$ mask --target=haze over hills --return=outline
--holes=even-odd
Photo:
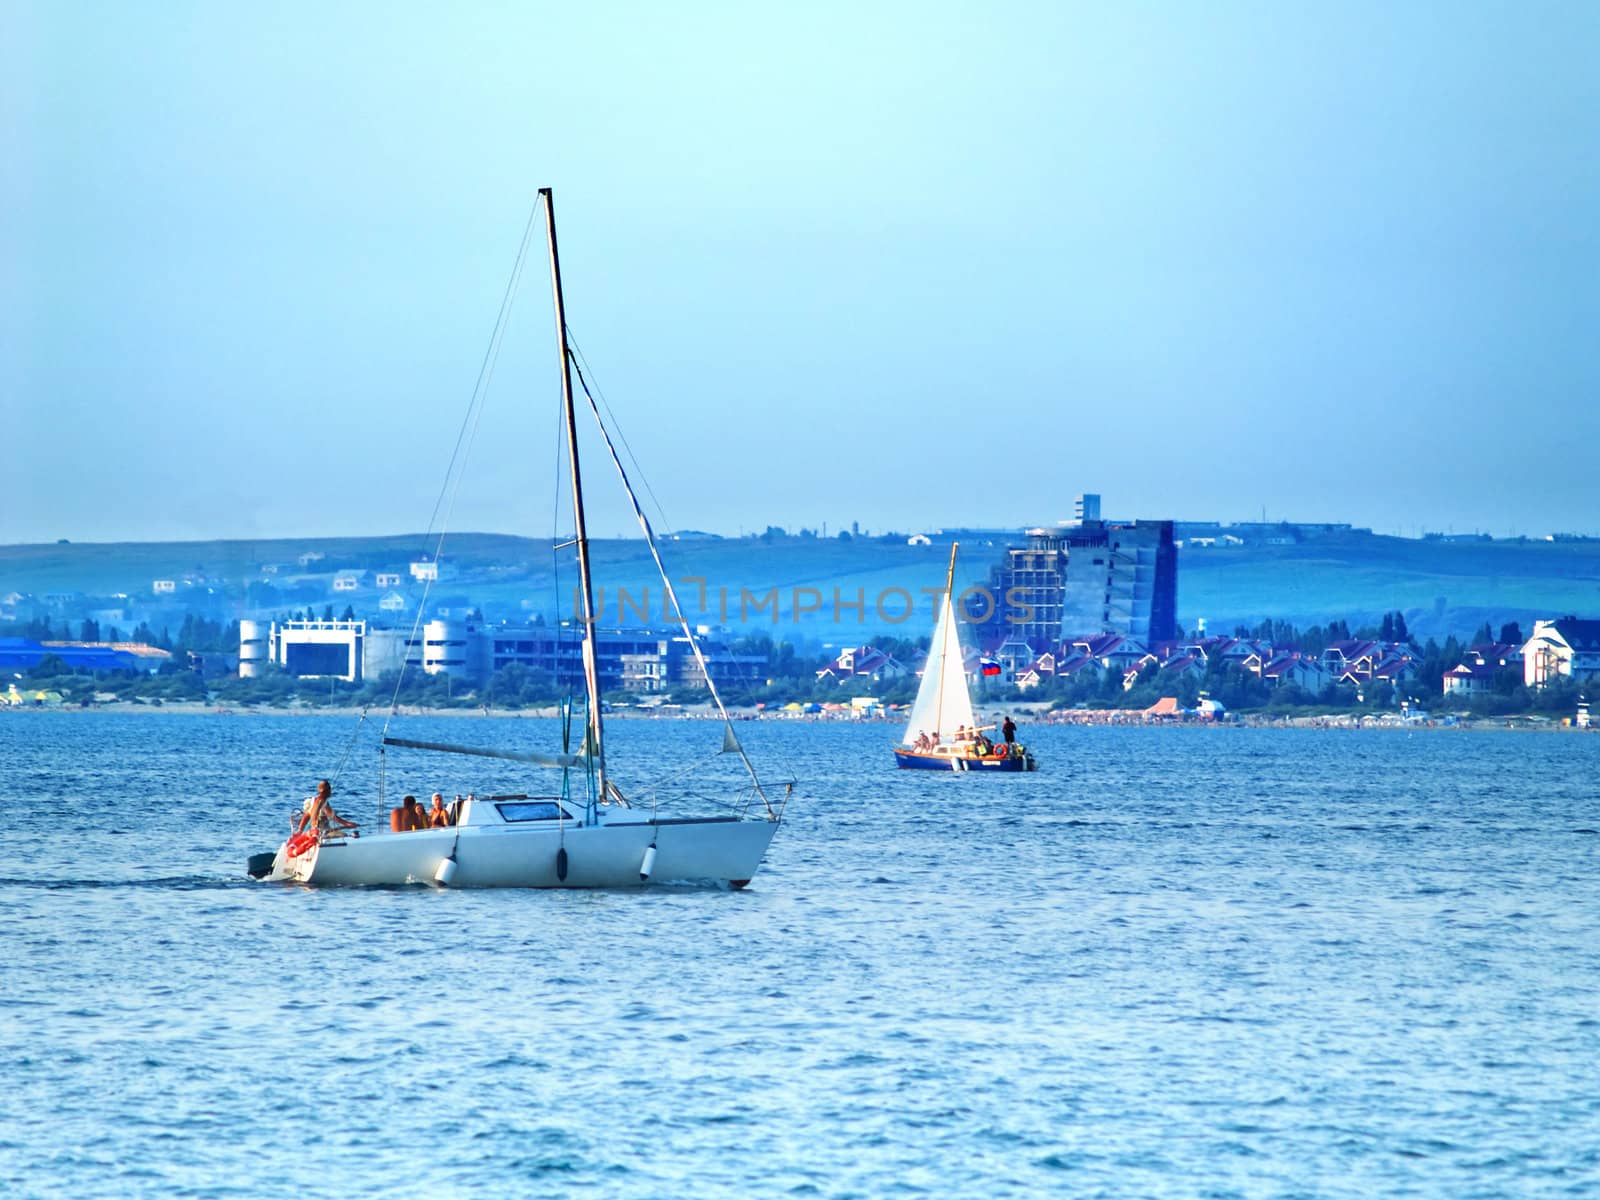
[[[1178,609],[1180,625],[1192,631],[1201,618],[1217,633],[1269,617],[1306,625],[1342,618],[1356,626],[1398,609],[1418,636],[1468,635],[1482,623],[1600,612],[1600,542],[1410,540],[1352,531],[1288,544],[1185,546],[1179,554]],[[153,627],[193,610],[221,620],[351,605],[359,615],[377,617],[380,597],[399,591],[414,612],[423,588],[407,571],[431,546],[421,534],[374,537],[232,541],[0,546],[0,598],[15,593],[55,602],[126,606],[128,624],[148,613]],[[664,544],[665,558],[693,621],[768,631],[776,636],[838,643],[881,631],[920,637],[932,621],[926,590],[943,586],[950,537],[911,547],[903,538],[782,536],[733,538],[687,537]],[[546,540],[463,532],[445,541],[443,578],[433,585],[428,606],[476,606],[491,620],[555,619],[572,613],[576,568]],[[640,539],[598,539],[592,549],[604,620],[613,624],[661,623],[664,593],[645,544]],[[979,586],[1021,532],[962,532],[957,587]],[[336,571],[368,571],[358,589],[335,594],[330,583]],[[399,588],[375,587],[376,573],[399,571],[405,580]],[[169,596],[152,593],[156,579],[178,584]],[[301,555],[323,556],[300,566]]]

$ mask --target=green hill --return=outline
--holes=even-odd
[[[1469,633],[1481,623],[1574,613],[1600,615],[1600,542],[1413,540],[1352,533],[1289,545],[1187,548],[1180,552],[1179,616],[1186,629],[1203,617],[1214,632],[1272,617],[1306,625],[1341,617],[1356,626],[1398,609],[1418,634]],[[82,593],[92,599],[126,594],[131,609],[180,617],[189,608],[222,617],[265,615],[332,603],[371,616],[382,593],[369,577],[357,592],[334,595],[328,590],[334,570],[399,571],[407,582],[399,591],[414,601],[421,593],[406,567],[430,548],[420,534],[382,537],[195,542],[0,546],[0,594]],[[912,547],[897,539],[748,538],[667,540],[662,549],[683,601],[698,623],[752,626],[834,643],[881,631],[920,637],[932,622],[927,589],[942,586],[949,546]],[[452,535],[445,543],[446,576],[434,585],[430,603],[480,606],[492,620],[571,615],[576,572],[567,550],[556,555],[549,540],[471,533]],[[642,608],[660,621],[663,591],[646,546],[640,539],[595,541],[594,559],[606,622],[639,623]],[[966,542],[957,575],[960,587],[981,583],[1004,552],[1002,542]],[[167,599],[151,595],[155,579],[182,580],[187,572],[192,582]],[[305,568],[297,560],[310,552],[324,556]],[[795,604],[813,610],[795,621]]]

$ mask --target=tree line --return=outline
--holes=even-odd
[[[85,620],[76,632],[81,641],[137,641],[171,650],[172,658],[153,675],[74,675],[59,656],[49,655],[26,677],[30,684],[55,687],[71,701],[88,701],[97,693],[150,703],[191,700],[251,706],[308,705],[526,709],[554,705],[572,690],[546,671],[517,664],[504,667],[480,685],[414,670],[356,683],[333,679],[296,678],[269,664],[253,679],[197,672],[195,656],[238,651],[238,625],[190,615],[175,634],[140,624],[126,639],[118,629]],[[1429,638],[1418,647],[1414,677],[1399,683],[1329,684],[1314,692],[1290,683],[1269,689],[1259,676],[1226,659],[1213,658],[1202,673],[1164,671],[1155,663],[1147,664],[1127,688],[1121,669],[1092,667],[1071,676],[1047,677],[1032,690],[985,679],[979,697],[990,702],[1042,701],[1056,708],[1147,708],[1168,695],[1191,709],[1203,694],[1233,711],[1392,710],[1403,702],[1424,709],[1441,703],[1443,675],[1463,660],[1467,647],[1494,642],[1521,645],[1522,635],[1516,621],[1494,628],[1485,622],[1469,640]],[[872,644],[907,668],[905,675],[889,680],[817,678],[832,654],[807,654],[791,643],[758,634],[732,641],[729,650],[765,661],[759,679],[719,685],[724,701],[735,706],[842,701],[869,695],[886,704],[907,704],[920,684],[915,672],[927,652],[928,639],[879,638]],[[1498,669],[1488,692],[1449,696],[1449,707],[1485,715],[1570,712],[1582,687],[1564,679],[1540,689],[1525,689],[1519,667]],[[1302,629],[1275,619],[1236,628],[1235,635],[1315,655],[1334,642],[1355,638],[1407,643],[1409,636],[1403,615],[1397,612],[1352,632],[1343,620]],[[44,619],[10,627],[10,633],[42,640],[72,640],[70,624],[57,629]],[[706,689],[670,686],[661,697],[682,705],[710,701]],[[638,702],[640,695],[615,688],[604,697],[614,704]]]

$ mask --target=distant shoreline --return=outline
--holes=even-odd
[[[1074,714],[1074,710],[1043,711],[1018,703],[1005,709],[1023,719],[1024,726],[1149,728],[1156,727],[1228,729],[1255,728],[1425,731],[1600,732],[1600,726],[1582,731],[1559,719],[1512,716],[1402,720],[1397,714],[1355,714],[1285,717],[1246,713],[1225,721],[1149,719],[1139,710],[1098,710],[1090,714]],[[231,706],[195,701],[171,701],[156,705],[117,701],[88,706],[0,707],[0,714],[61,714],[132,713],[150,715],[237,717],[357,717],[383,715],[383,710],[354,707],[311,707]],[[436,708],[401,705],[395,715],[408,718],[521,719],[554,719],[561,715],[557,706],[524,709],[482,708]],[[828,713],[799,713],[729,709],[733,721],[875,724],[898,727],[904,723],[880,718],[859,718]],[[606,713],[609,720],[721,720],[712,705],[693,705],[668,711],[627,709]]]

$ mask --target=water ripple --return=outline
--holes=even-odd
[[[321,892],[260,886],[243,878],[243,857],[278,840],[291,804],[345,742],[348,723],[316,717],[234,719],[67,715],[6,726],[9,780],[40,803],[17,808],[0,834],[0,1063],[14,1119],[0,1124],[0,1180],[11,1194],[101,1197],[293,1193],[302,1197],[454,1195],[735,1196],[1570,1196],[1599,1194],[1600,893],[1591,780],[1600,777],[1600,738],[1454,734],[1411,738],[1315,731],[1029,730],[1046,770],[1017,779],[922,778],[890,769],[882,726],[753,724],[743,740],[810,769],[765,867],[747,892],[673,888],[643,893],[455,893],[425,887]],[[695,723],[617,722],[616,766],[674,770],[701,756]],[[373,780],[361,766],[340,784],[352,796]],[[131,821],[126,797],[163,796]],[[541,722],[506,722],[534,745]]]

